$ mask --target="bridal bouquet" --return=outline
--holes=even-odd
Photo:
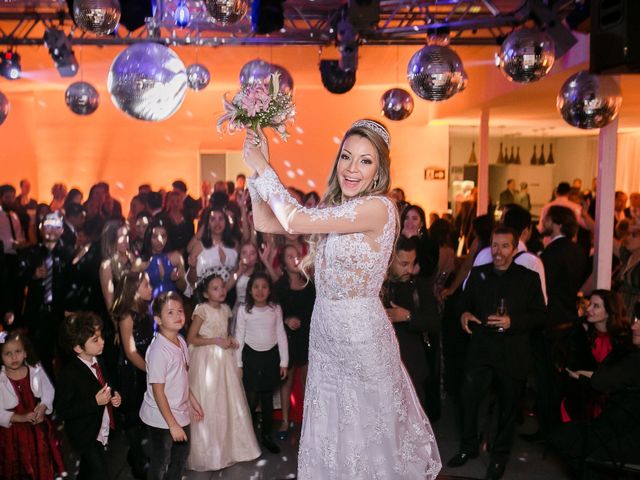
[[[293,118],[295,114],[295,107],[290,93],[285,92],[280,89],[280,72],[274,72],[269,77],[267,82],[258,82],[246,85],[229,101],[226,94],[223,99],[225,112],[217,121],[217,131],[221,133],[226,122],[226,131],[231,134],[238,130],[249,128],[256,130],[260,127],[272,127],[285,142],[289,135],[285,126],[286,121]]]

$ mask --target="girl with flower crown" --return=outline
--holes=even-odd
[[[371,120],[360,120],[353,124],[344,136],[331,172],[326,192],[318,208],[304,208],[289,194],[270,165],[267,141],[261,130],[248,130],[244,146],[244,161],[256,174],[249,181],[255,227],[263,232],[312,234],[310,252],[301,264],[306,270],[313,263],[317,294],[310,326],[309,364],[298,463],[298,479],[434,479],[442,466],[433,432],[401,361],[396,336],[379,297],[398,230],[397,208],[387,196],[390,183],[389,133],[383,125]]]
[[[242,383],[237,370],[235,353],[239,343],[228,333],[231,310],[224,302],[227,293],[226,286],[228,274],[222,266],[206,273],[203,280],[199,282],[198,291],[201,301],[194,310],[187,338],[190,354],[189,384],[193,394],[203,407],[205,412],[204,419],[191,425],[191,446],[187,464],[189,469],[197,471],[219,470],[235,463],[252,460],[261,454],[253,429],[252,420]]]

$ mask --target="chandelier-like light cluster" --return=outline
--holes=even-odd
[[[557,98],[557,107],[563,118],[570,125],[583,129],[602,128],[611,122],[618,115],[622,100],[620,87],[612,78],[604,75],[593,75],[584,70],[573,75],[563,84]]]
[[[108,75],[107,86],[115,105],[121,110],[134,118],[150,121],[159,121],[168,118],[176,112],[183,102],[187,87],[187,77],[184,64],[175,52],[165,46],[149,42],[145,42],[132,45],[123,51],[117,56],[112,64]]]
[[[539,80],[548,74],[555,62],[555,48],[553,40],[545,33],[539,30],[530,28],[523,28],[512,32],[502,44],[500,53],[497,59],[497,63],[501,70],[510,81],[521,83],[529,83]]]

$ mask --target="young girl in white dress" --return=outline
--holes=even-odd
[[[261,454],[253,429],[252,421],[244,391],[238,372],[234,352],[238,345],[234,338],[228,335],[228,326],[231,315],[231,311],[224,301],[226,294],[225,280],[218,274],[212,274],[205,277],[198,288],[203,301],[194,310],[187,338],[189,345],[191,363],[189,373],[189,384],[194,395],[203,407],[205,414],[203,421],[191,424],[191,448],[187,463],[187,468],[197,471],[219,470],[238,462],[253,460]]]

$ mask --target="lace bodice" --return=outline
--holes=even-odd
[[[372,297],[378,296],[388,265],[396,233],[397,212],[393,203],[388,198],[380,196],[358,197],[335,207],[321,208],[305,208],[300,206],[284,187],[273,170],[268,167],[259,177],[250,179],[248,185],[253,201],[266,201],[284,229],[291,233],[314,233],[327,234],[319,241],[315,259],[315,282],[318,296],[333,299]]]
[[[199,330],[198,335],[205,338],[226,338],[228,330],[228,322],[232,312],[226,304],[222,304],[218,310],[205,303],[201,303],[194,310],[193,315],[197,315],[203,319],[202,325]]]

